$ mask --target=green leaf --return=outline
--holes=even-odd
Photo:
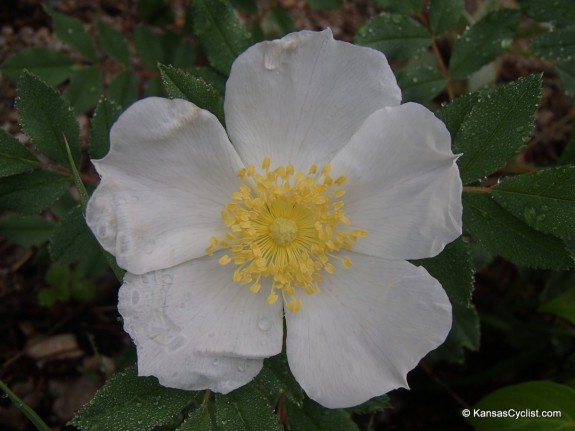
[[[165,62],[173,65],[177,67],[187,69],[193,67],[195,60],[195,51],[191,44],[187,41],[182,39],[177,40],[179,41],[174,42],[172,51],[168,51],[168,54]],[[164,37],[164,46],[169,43],[170,37]]]
[[[226,2],[222,0],[195,0],[192,5],[193,9],[194,28],[195,34],[205,51],[209,62],[218,72],[228,75],[230,71],[232,63],[239,54],[249,47],[251,36],[236,16],[230,5]]]
[[[429,14],[430,28],[435,35],[440,36],[452,29],[459,20],[464,10],[464,0],[431,0],[429,6]]]
[[[449,67],[449,71],[454,78],[465,78],[472,73],[479,69],[484,65],[492,61],[507,49],[511,45],[514,34],[519,24],[519,14],[518,10],[504,9],[496,11],[490,13],[474,25],[463,32],[454,45]]]
[[[343,7],[343,0],[306,0],[306,2],[311,8],[324,11],[338,9]]]
[[[382,52],[391,59],[396,58],[408,58],[417,52],[429,46],[431,42],[430,36],[427,30],[418,22],[413,19],[403,15],[386,13],[385,12],[368,20],[358,31],[355,36],[354,43],[374,48]]]
[[[72,109],[59,93],[35,76],[25,71],[18,80],[17,91],[18,95],[16,104],[23,129],[30,138],[35,147],[47,156],[51,160],[64,166],[68,166],[68,158],[64,140],[68,140],[74,159],[78,164],[80,154],[79,149],[79,128]]]
[[[216,424],[221,431],[240,431],[244,430],[249,431],[280,431],[284,428],[282,428],[272,406],[264,394],[258,389],[252,385],[248,385],[239,388],[226,395],[216,394],[215,398],[216,402],[215,409]]]
[[[84,28],[81,21],[57,12],[51,7],[45,4],[43,6],[46,13],[52,17],[57,36],[63,41],[79,52],[88,60],[94,64],[98,61],[97,54],[92,40],[90,36]]]
[[[43,217],[39,216],[31,216],[10,215],[0,218],[0,235],[8,240],[25,247],[40,244],[48,240],[51,234],[54,225]]]
[[[290,402],[301,407],[305,396],[303,391],[293,376],[290,371],[285,353],[282,353],[273,357],[265,359],[263,368],[254,380],[254,384],[267,394],[273,404],[275,404],[279,398],[280,394],[284,394]]]
[[[76,207],[56,226],[51,237],[49,249],[52,261],[68,264],[82,260],[94,260],[96,256],[100,254],[100,248],[90,229],[87,226],[80,207]]]
[[[567,240],[575,236],[575,196],[573,192],[575,188],[575,166],[562,166],[508,178],[492,188],[492,195],[498,203],[515,216],[523,220],[530,226],[542,232],[551,234]]]
[[[459,134],[466,119],[469,115],[473,107],[477,104],[480,97],[478,93],[470,93],[457,98],[441,109],[436,113],[437,117],[443,121],[451,134],[452,140],[453,152],[456,154],[462,153],[465,142],[455,139]]]
[[[289,426],[291,430],[320,431],[331,431],[335,430],[342,431],[357,431],[358,427],[352,420],[349,413],[345,410],[337,409],[334,410],[325,408],[311,400],[306,398],[302,407],[298,407],[289,401],[286,402],[288,413]]]
[[[4,62],[1,69],[4,77],[17,81],[23,71],[26,70],[36,75],[50,85],[56,85],[68,79],[71,75],[74,62],[70,57],[65,54],[47,49],[42,47],[35,47],[22,50],[11,56]]]
[[[110,379],[103,388],[99,390],[93,399],[80,410],[70,423],[83,431],[104,430],[143,431],[151,430],[155,427],[168,424],[176,417],[180,415],[183,409],[193,400],[197,393],[167,388],[161,386],[154,377],[138,377],[136,367],[131,367],[125,371],[118,374]]]
[[[546,302],[539,306],[537,311],[552,314],[560,317],[574,324],[575,324],[575,287],[571,287],[566,290],[549,301]]]
[[[441,92],[446,87],[446,80],[437,67],[424,65],[410,66],[408,66],[402,69],[396,74],[398,83],[402,91],[402,98],[403,102],[411,101],[424,102],[431,100]]]
[[[40,170],[37,170],[30,173],[19,174],[4,178],[0,180],[0,210],[13,211],[24,214],[35,214],[51,205],[57,199],[67,190],[70,184],[69,178],[53,172]]]
[[[571,27],[561,28],[542,35],[534,40],[531,45],[531,49],[535,55],[545,58],[563,61],[571,61],[575,55],[575,26],[569,26]]]
[[[475,307],[472,303],[465,306],[455,302],[452,306],[453,320],[452,327],[445,342],[437,349],[432,354],[435,359],[449,361],[447,362],[462,364],[465,362],[465,349],[476,351],[480,348],[480,328],[479,317]]]
[[[575,390],[567,386],[548,381],[532,381],[502,388],[488,395],[471,408],[471,415],[468,421],[479,431],[510,431],[514,430],[531,431],[575,431],[575,411],[573,407],[575,403]],[[496,411],[508,414],[508,417],[481,417],[481,412]],[[559,417],[542,417],[541,411],[560,411]],[[526,417],[510,417],[509,413],[525,412]]]
[[[517,0],[522,12],[534,19],[541,22],[550,22],[559,25],[569,25],[575,23],[575,3],[570,0],[555,0],[551,1],[533,0]]]
[[[562,86],[566,93],[573,98],[575,97],[575,59],[570,59],[572,60],[558,62],[556,65],[556,68],[559,74],[561,81]]]
[[[167,97],[162,82],[161,77],[157,76],[159,77],[154,77],[149,80],[146,87],[145,92],[145,96],[148,97],[152,96]]]
[[[483,177],[493,172],[498,168],[502,166],[528,142],[541,90],[541,75],[531,75],[495,89],[481,92],[476,96],[470,96],[449,113],[452,117],[449,121],[456,124],[462,113],[476,97],[476,101],[462,121],[458,131],[454,134],[451,125],[452,138],[454,142],[454,151],[463,153],[458,162],[463,182],[467,184]]]
[[[164,57],[164,52],[163,48],[162,35],[155,33],[148,27],[142,24],[138,24],[135,29],[134,35],[136,48],[138,54],[144,65],[150,69],[155,70],[158,63],[163,61]]]
[[[431,258],[414,261],[414,264],[423,266],[429,273],[432,276],[438,280],[447,293],[451,303],[466,306],[470,304],[473,287],[473,267],[468,244],[461,238],[447,245],[441,253],[435,257]]]
[[[216,431],[211,419],[210,412],[207,407],[200,407],[189,416],[179,428],[177,428],[177,431]]]
[[[464,224],[478,242],[489,251],[503,257],[516,264],[534,268],[559,269],[566,269],[573,266],[573,257],[561,240],[533,229],[498,205],[487,193],[464,193],[463,197],[464,207],[463,218]]]
[[[121,113],[121,107],[116,103],[103,97],[102,96],[95,110],[91,123],[89,143],[88,149],[91,159],[99,159],[103,157],[108,153],[110,144],[110,129]]]
[[[416,15],[420,12],[421,4],[421,0],[400,0],[402,1],[394,0],[374,0],[374,2],[378,7],[386,9],[390,11],[395,12],[406,15]]]
[[[224,126],[225,123],[224,116],[223,99],[221,95],[209,84],[200,78],[196,78],[189,73],[183,71],[172,66],[159,65],[163,85],[168,95],[173,98],[179,98],[187,100],[195,104],[199,107],[207,110],[214,114]]]
[[[575,122],[571,129],[570,138],[565,148],[564,149],[560,159],[558,163],[562,165],[571,164],[575,164]]]
[[[115,76],[109,85],[108,92],[108,97],[122,107],[127,107],[136,101],[138,97],[138,81],[133,72],[128,71],[124,71]]]
[[[97,25],[99,41],[104,52],[109,56],[119,62],[127,66],[130,66],[130,54],[128,45],[124,36],[122,33],[98,19]]]
[[[211,85],[222,97],[225,95],[226,83],[226,77],[213,69],[209,67],[192,67],[188,72],[196,78],[200,78],[204,81]]]
[[[39,166],[38,160],[15,138],[2,128],[0,128],[0,177],[10,176],[23,173],[30,172]]]
[[[86,67],[75,72],[72,77],[70,84],[66,90],[65,95],[76,112],[78,114],[84,113],[93,108],[97,103],[102,91],[102,76],[99,67]]]

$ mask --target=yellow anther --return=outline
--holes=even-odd
[[[313,164],[310,168],[308,174],[309,175],[313,175],[317,173],[317,165]]]
[[[352,267],[352,263],[350,259],[348,257],[344,257],[346,258],[343,258],[342,262],[345,268],[350,269]]]
[[[230,263],[231,261],[231,260],[230,256],[227,255],[223,255],[218,261],[220,265],[224,266]]]
[[[336,184],[340,186],[342,186],[347,180],[348,179],[344,176],[339,176],[335,181]]]
[[[269,157],[265,157],[263,160],[262,165],[262,169],[266,170],[269,169],[270,163],[271,162]]]

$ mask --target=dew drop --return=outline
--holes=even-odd
[[[212,361],[213,366],[218,366],[219,364],[219,360],[220,359],[216,358]]]
[[[263,318],[259,320],[257,324],[259,329],[263,331],[267,331],[270,330],[273,325],[273,323],[270,319],[264,318]]]
[[[242,373],[246,371],[246,367],[245,364],[239,364],[237,368],[238,372]]]

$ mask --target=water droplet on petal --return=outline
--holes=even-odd
[[[272,320],[265,318],[263,318],[258,321],[258,328],[263,331],[267,331],[270,330],[273,325],[273,321],[270,321]]]

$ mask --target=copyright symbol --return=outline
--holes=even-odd
[[[470,411],[469,409],[466,409],[462,410],[462,416],[466,418],[468,418],[470,415]]]

